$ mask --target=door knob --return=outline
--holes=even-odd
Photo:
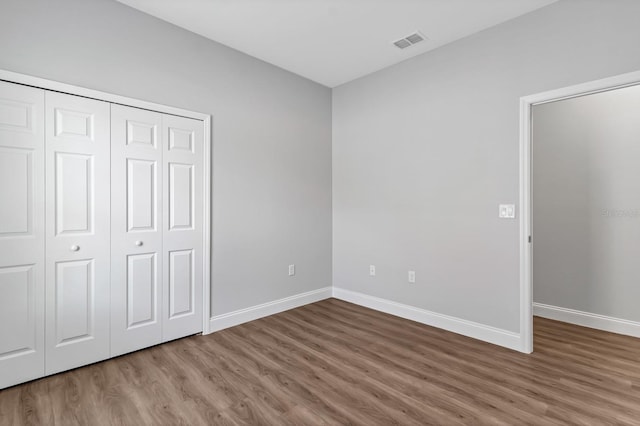
[[[73,245],[70,247],[70,251],[76,252],[80,250],[80,247],[77,245]]]
[[[138,246],[139,247],[143,245],[143,242],[138,240],[139,241],[135,241],[135,246]]]

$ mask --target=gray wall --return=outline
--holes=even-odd
[[[0,5],[0,68],[213,115],[213,247],[214,253],[212,298],[214,315],[220,314],[331,285],[331,93],[329,89],[149,16],[111,0],[1,0]],[[289,263],[297,264],[296,277],[286,276]]]
[[[518,203],[519,97],[640,69],[639,28],[640,2],[633,0],[565,0],[334,89],[333,94],[333,246],[335,286],[512,331],[519,332],[519,221],[498,219],[498,203]],[[406,283],[408,269],[416,270],[416,284]],[[368,277],[368,264],[377,265],[377,277]]]
[[[640,86],[626,88],[537,106],[533,110],[533,236],[533,295],[536,302],[631,320],[639,321],[640,271]]]

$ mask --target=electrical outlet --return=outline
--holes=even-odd
[[[416,276],[415,271],[410,271],[412,270],[408,271],[408,282],[411,283],[415,283],[416,281]]]
[[[375,276],[376,274],[376,269],[375,265],[370,265],[369,268],[369,275],[371,276]]]
[[[295,264],[290,264],[288,268],[288,275],[290,276],[294,276],[295,274]]]

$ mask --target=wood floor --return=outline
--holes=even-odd
[[[348,424],[368,425],[545,424],[640,424],[640,340],[538,318],[535,319],[535,354],[526,355],[339,301],[330,299],[206,336],[194,336],[97,364],[0,391],[0,425],[77,425],[202,425],[206,424],[293,425]]]

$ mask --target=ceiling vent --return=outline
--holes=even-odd
[[[401,39],[395,42],[394,43],[395,46],[401,49],[404,49],[411,46],[411,44],[408,40],[404,39]]]
[[[427,38],[421,34],[416,32],[392,43],[400,49],[404,49],[411,46],[423,41]]]

